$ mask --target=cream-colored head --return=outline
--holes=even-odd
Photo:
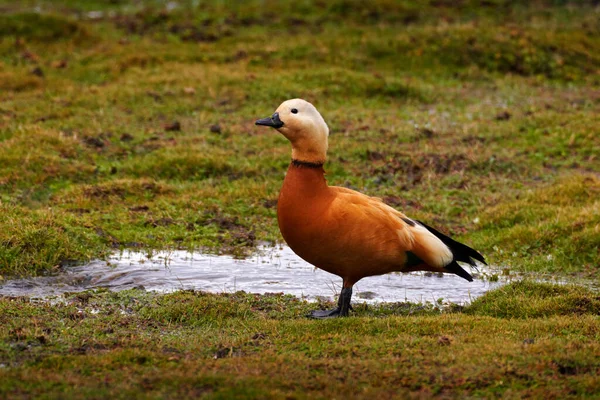
[[[261,125],[274,127],[288,139],[292,145],[292,159],[300,161],[315,163],[324,163],[326,159],[326,155],[328,147],[328,139],[329,129],[323,118],[314,106],[310,103],[302,99],[292,99],[284,102],[279,106],[273,116],[256,121],[256,125]]]

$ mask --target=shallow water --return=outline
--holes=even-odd
[[[0,282],[0,295],[42,298],[55,296],[67,292],[74,292],[98,288],[107,288],[115,291],[139,287],[149,291],[168,292],[184,289],[191,289],[216,293],[243,291],[254,293],[281,292],[310,300],[321,298],[333,299],[340,289],[341,278],[315,268],[295,255],[289,247],[262,247],[255,256],[240,261],[229,256],[194,253],[183,251],[155,252],[149,257],[148,253],[127,251],[113,255],[108,261],[95,261],[85,265],[65,268],[59,275]],[[488,270],[472,271],[476,279],[471,283],[457,276],[419,273],[401,274],[397,273],[365,278],[355,285],[353,299],[357,301],[382,302],[410,301],[415,302],[434,302],[441,298],[454,303],[465,303],[504,283],[491,282],[480,277]]]

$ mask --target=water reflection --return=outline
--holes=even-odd
[[[108,261],[95,261],[85,265],[67,268],[60,275],[0,282],[0,295],[27,296],[40,298],[97,288],[107,288],[115,291],[139,287],[150,291],[167,292],[184,289],[191,289],[216,293],[242,291],[254,293],[281,292],[312,300],[321,297],[332,299],[339,292],[341,279],[336,276],[315,268],[298,257],[287,247],[263,247],[251,258],[239,260],[229,256],[221,256],[183,251],[165,251],[152,253],[127,251],[113,255]],[[472,283],[451,274],[440,275],[419,273],[394,274],[365,278],[354,285],[355,301],[380,302],[410,301],[415,302],[434,302],[441,298],[445,301],[464,303],[483,294],[487,291],[504,284],[500,281],[494,282],[481,278],[483,271],[472,271],[476,278]]]

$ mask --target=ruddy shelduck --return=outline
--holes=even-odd
[[[257,120],[256,125],[274,127],[292,143],[292,159],[280,192],[277,207],[278,224],[283,237],[294,252],[308,262],[321,269],[341,277],[343,285],[336,309],[325,311],[313,311],[310,316],[317,318],[347,316],[351,307],[350,303],[353,285],[365,277],[393,272],[428,271],[453,273],[471,282],[473,277],[456,262],[463,262],[476,267],[475,259],[485,264],[484,257],[473,249],[448,237],[422,222],[412,219],[384,203],[378,198],[368,196],[344,187],[328,186],[323,167],[327,155],[329,129],[322,116],[312,104],[302,99],[294,99],[283,102],[272,116]]]

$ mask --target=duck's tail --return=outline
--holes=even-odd
[[[444,269],[461,277],[469,281],[473,281],[472,276],[461,267],[457,262],[462,262],[467,263],[475,268],[476,266],[475,260],[479,261],[486,265],[487,264],[483,256],[478,252],[462,243],[458,242],[420,221],[416,221],[428,230],[439,239],[449,248],[453,255],[452,261],[444,267]]]

